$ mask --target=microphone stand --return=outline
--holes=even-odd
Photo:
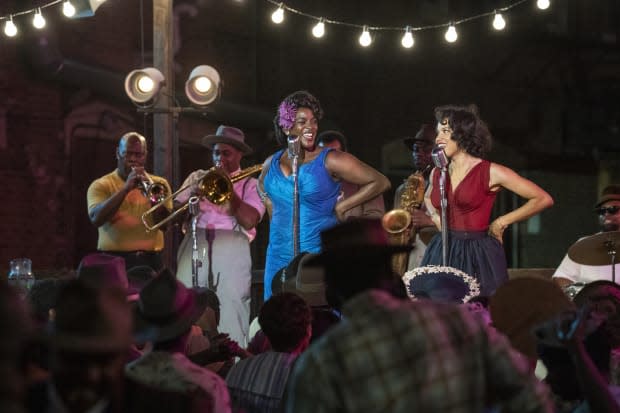
[[[197,238],[196,234],[198,217],[200,212],[199,205],[199,197],[195,196],[191,196],[188,202],[189,206],[189,211],[192,216],[191,228],[192,242],[192,287],[198,287],[198,271],[201,266],[202,268],[202,262],[198,259],[198,255]]]
[[[617,254],[616,248],[615,241],[609,239],[607,240],[606,240],[604,244],[607,249],[607,253],[611,256],[612,280],[612,282],[616,282],[615,270],[616,258],[616,252]]]
[[[298,170],[299,153],[301,149],[300,144],[300,136],[290,136],[287,138],[288,150],[288,156],[291,161],[293,184],[293,229],[293,256],[295,257],[300,253],[299,226],[299,193]]]
[[[442,247],[442,265],[447,267],[448,233],[447,208],[447,198],[445,188],[447,166],[443,166],[441,169],[440,178],[440,186],[441,208],[441,225]]]

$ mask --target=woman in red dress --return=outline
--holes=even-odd
[[[550,195],[536,184],[504,166],[484,159],[491,146],[492,137],[485,123],[480,118],[476,107],[448,105],[436,108],[437,132],[435,144],[443,149],[449,161],[445,189],[447,199],[448,243],[447,265],[457,268],[476,278],[480,282],[482,296],[490,296],[508,277],[506,260],[503,248],[503,233],[508,226],[526,219],[553,205],[553,200]],[[503,187],[527,200],[523,205],[497,218],[489,224],[492,208],[497,194]],[[436,226],[441,229],[440,191],[439,184],[440,171],[436,167],[432,172],[425,199],[425,203]],[[437,234],[428,246],[421,265],[442,265],[442,234]]]

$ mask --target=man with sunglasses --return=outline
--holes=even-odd
[[[574,261],[566,254],[563,260],[553,275],[553,279],[559,286],[564,287],[576,283],[587,283],[598,280],[612,280],[612,269],[611,265],[592,266],[580,264]],[[595,205],[594,210],[598,217],[601,232],[620,231],[620,184],[612,184],[603,189],[600,199]],[[615,264],[615,273],[620,276],[620,264]]]

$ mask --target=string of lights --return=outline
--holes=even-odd
[[[284,20],[285,12],[296,14],[317,22],[312,28],[312,33],[315,38],[322,38],[326,32],[326,25],[337,25],[362,30],[359,40],[360,45],[364,47],[370,46],[372,42],[371,32],[388,31],[396,31],[404,33],[401,39],[401,45],[405,48],[412,48],[415,43],[413,33],[428,30],[447,28],[444,36],[447,42],[453,43],[458,39],[457,26],[466,23],[494,15],[492,25],[495,30],[503,30],[506,26],[506,21],[504,13],[531,0],[517,0],[503,7],[475,15],[444,23],[420,26],[375,26],[341,21],[322,16],[317,16],[289,6],[275,0],[264,0],[277,7],[270,17],[275,24],[281,24]],[[14,21],[14,17],[19,17],[24,15],[33,14],[32,25],[38,29],[44,28],[46,23],[42,10],[62,3],[62,12],[67,17],[75,17],[76,9],[70,0],[53,0],[38,7],[13,13],[0,17],[0,21],[5,21],[4,32],[7,37],[15,37],[18,33],[18,28]],[[550,5],[550,0],[536,0],[537,7],[542,10],[548,9]],[[92,14],[97,6],[106,0],[93,0],[98,4],[91,8]]]
[[[508,11],[531,0],[518,0],[511,3],[506,6],[475,15],[444,23],[431,25],[419,26],[375,26],[357,23],[354,23],[331,19],[324,16],[317,16],[289,6],[284,3],[273,0],[264,0],[277,7],[271,16],[272,23],[281,24],[284,20],[285,12],[288,12],[305,17],[316,22],[312,29],[312,35],[316,38],[320,38],[324,36],[326,32],[326,25],[342,26],[357,29],[361,29],[362,32],[358,40],[361,46],[366,47],[370,46],[372,42],[371,32],[388,31],[404,32],[401,43],[404,48],[412,48],[415,42],[413,33],[428,30],[447,28],[444,37],[450,43],[455,42],[458,38],[456,26],[472,21],[481,19],[486,17],[493,16],[492,26],[496,30],[503,30],[506,26],[506,21],[503,14]],[[541,10],[545,10],[549,8],[550,4],[550,0],[536,0],[537,7]]]
[[[107,0],[93,0],[85,7],[78,10],[71,0],[53,0],[38,7],[15,12],[4,16],[0,16],[0,22],[5,20],[4,28],[3,30],[6,36],[13,37],[17,35],[19,31],[14,19],[15,18],[30,14],[33,14],[32,25],[37,29],[42,29],[45,27],[46,23],[42,10],[58,5],[62,2],[62,13],[68,18],[92,16],[99,5],[100,5]]]

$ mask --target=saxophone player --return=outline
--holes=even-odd
[[[144,168],[147,155],[147,140],[137,132],[129,132],[122,136],[116,149],[117,169],[93,181],[88,189],[87,196],[88,215],[91,221],[98,229],[98,251],[124,258],[127,269],[141,265],[146,265],[158,271],[163,267],[161,252],[164,246],[164,235],[161,230],[147,231],[141,220],[142,214],[152,207],[152,201],[146,195],[144,182],[164,188],[163,192],[171,193],[171,189],[165,178],[146,173]],[[170,200],[157,210],[154,219],[163,219],[172,207],[172,201]]]
[[[431,154],[436,134],[436,130],[432,124],[423,124],[414,137],[405,138],[403,142],[412,154],[414,172],[395,191],[394,208],[401,208],[407,210],[411,215],[412,221],[411,225],[412,235],[411,242],[414,248],[410,253],[407,266],[405,270],[409,270],[418,267],[426,249],[426,245],[437,231],[436,227],[428,215],[423,201],[424,191],[427,186],[432,164]]]

